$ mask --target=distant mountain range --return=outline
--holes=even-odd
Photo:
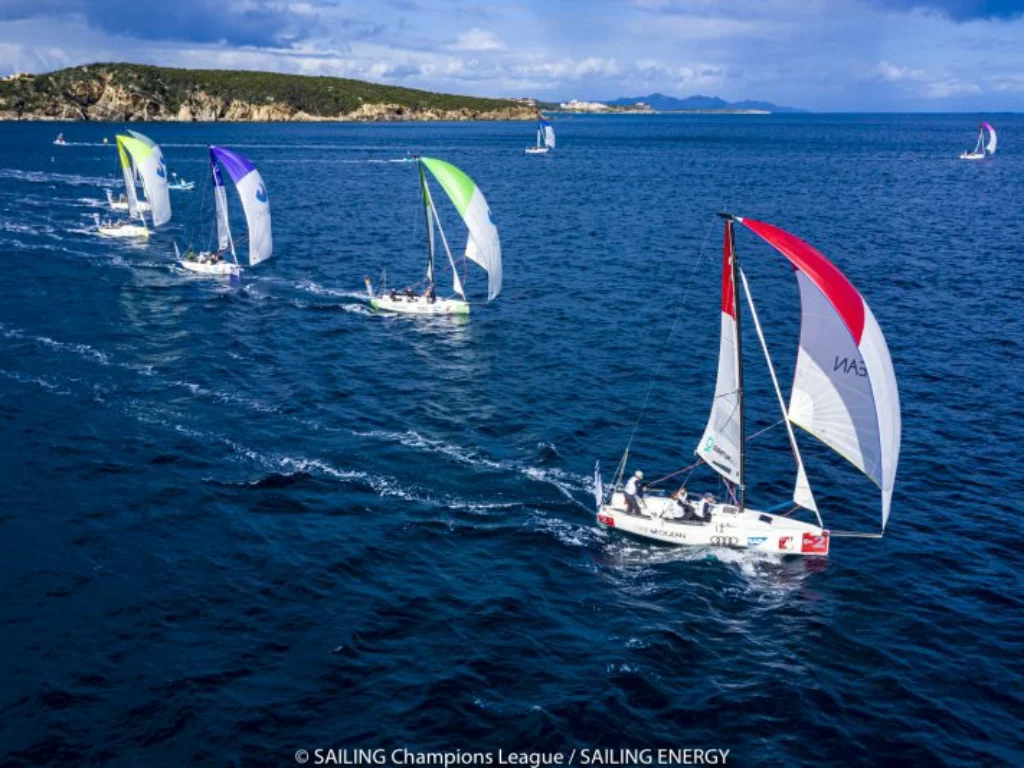
[[[648,95],[628,98],[622,98],[602,102],[611,106],[631,106],[638,102],[642,102],[657,111],[700,110],[761,110],[776,113],[794,113],[808,111],[791,107],[777,105],[769,102],[748,100],[737,102],[728,102],[718,97],[699,95],[695,95],[682,99],[658,93]]]

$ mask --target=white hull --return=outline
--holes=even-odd
[[[981,153],[965,152],[960,155],[958,159],[964,160],[968,160],[977,161],[984,160],[986,156],[985,153]]]
[[[115,201],[109,201],[109,207],[115,211],[129,211],[129,206],[127,202]],[[138,210],[145,212],[151,212],[151,205],[146,201],[138,201]]]
[[[118,226],[98,226],[98,232],[101,236],[113,238],[137,238],[148,239],[150,232],[148,228],[144,226],[135,224],[125,224]]]
[[[661,496],[649,496],[644,500],[643,515],[639,516],[627,513],[624,495],[616,491],[608,504],[603,504],[598,511],[597,520],[601,525],[638,536],[676,545],[702,547],[721,546],[787,555],[825,556],[829,549],[829,532],[809,523],[747,509],[740,513],[734,505],[716,503],[711,506],[710,521],[684,521],[667,517],[675,513],[677,506],[674,500]]]
[[[181,259],[179,263],[181,267],[196,273],[210,275],[225,276],[238,275],[241,271],[241,267],[231,262],[220,261],[215,263],[206,262],[195,260]]]
[[[422,296],[408,297],[400,294],[393,298],[387,295],[370,298],[370,305],[377,310],[404,314],[425,315],[468,315],[470,310],[468,302],[462,300],[437,298],[432,303]]]
[[[546,154],[550,151],[548,147],[528,147],[525,151],[526,154]]]

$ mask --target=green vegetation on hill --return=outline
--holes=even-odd
[[[36,76],[26,76],[0,82],[0,110],[27,116],[66,117],[69,110],[82,112],[83,117],[97,117],[89,112],[113,91],[143,110],[136,119],[167,119],[176,115],[183,105],[192,106],[198,98],[249,104],[255,107],[277,106],[286,112],[303,112],[314,117],[334,118],[360,109],[363,105],[380,104],[398,105],[412,112],[465,110],[476,113],[520,109],[523,105],[513,100],[490,99],[435,93],[341,78],[248,71],[178,69],[144,65],[113,63],[74,67]]]

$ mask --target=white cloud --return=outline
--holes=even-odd
[[[921,70],[898,66],[883,60],[878,64],[877,71],[878,75],[884,80],[888,82],[914,81],[918,82],[926,79],[926,74]]]
[[[505,49],[505,45],[495,33],[478,27],[474,27],[459,35],[454,43],[447,47],[451,50],[471,52],[484,51],[495,51]]]

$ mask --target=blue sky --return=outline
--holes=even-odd
[[[700,93],[736,100],[750,98],[825,111],[967,111],[1024,110],[1024,0],[544,0],[159,0],[0,0],[0,72],[41,71],[95,61],[131,61],[175,66],[256,69],[352,77],[397,85],[479,95],[601,99],[661,92],[682,97]]]

